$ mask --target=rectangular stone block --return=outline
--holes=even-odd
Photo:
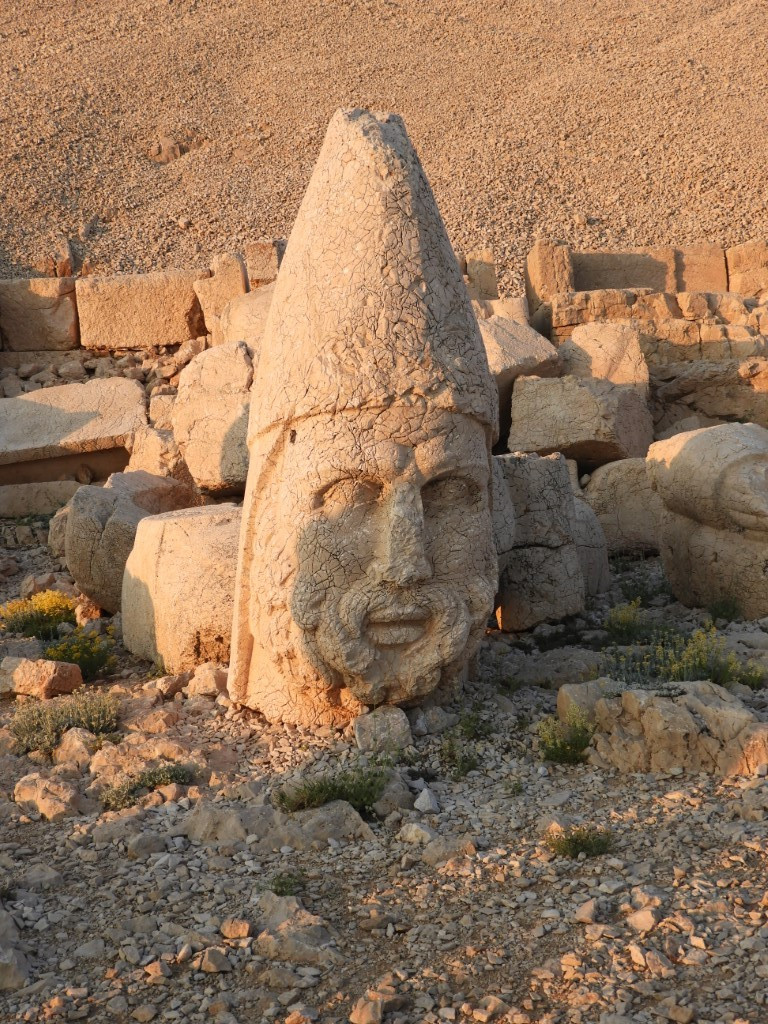
[[[16,352],[43,350],[63,351],[77,348],[79,343],[78,322],[75,303],[75,281],[71,278],[0,279],[0,336],[3,348]]]
[[[270,283],[276,279],[286,244],[285,239],[261,239],[247,244],[244,249],[250,288],[254,289],[266,284]]]
[[[525,268],[525,279],[526,295],[531,315],[543,304],[549,303],[556,294],[575,291],[571,255],[568,246],[538,241],[528,255]]]
[[[42,482],[0,485],[0,518],[12,518],[30,515],[45,515],[53,513],[66,504],[80,485],[76,480],[59,480]]]
[[[728,290],[742,295],[753,296],[768,288],[768,240],[754,240],[725,250],[728,272]]]
[[[209,272],[173,270],[152,273],[78,278],[76,288],[77,306],[80,324],[81,343],[85,348],[108,350],[146,350],[163,346],[175,346],[205,333],[205,325],[199,301],[194,289],[194,282],[208,276]]]
[[[705,243],[698,245],[675,250],[676,292],[721,292],[727,290],[727,274],[725,252],[721,247],[712,244]]]
[[[574,277],[574,291],[586,291],[600,289],[625,289],[648,288],[655,292],[676,292],[676,272],[675,249],[665,248],[641,248],[620,252],[600,251],[574,252],[571,257]]]

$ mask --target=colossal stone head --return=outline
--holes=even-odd
[[[490,451],[497,428],[497,396],[465,287],[427,180],[399,117],[354,110],[334,115],[286,250],[264,334],[252,398],[249,431],[250,458],[240,545],[229,689],[233,700],[262,711],[270,720],[309,724],[344,722],[367,706],[411,702],[456,683],[490,615],[497,581],[489,501]]]

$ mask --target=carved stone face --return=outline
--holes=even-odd
[[[271,616],[272,648],[277,659],[290,659],[292,652],[277,639],[287,633],[275,619],[291,614],[290,639],[299,639],[307,659],[329,686],[346,687],[361,703],[380,704],[393,696],[414,698],[432,691],[440,682],[456,676],[481,635],[490,611],[497,582],[488,493],[489,463],[487,432],[477,421],[456,413],[396,406],[385,410],[362,411],[338,416],[314,416],[296,423],[268,486],[281,517],[270,526],[268,561],[272,568],[273,592],[265,594],[263,573],[250,622],[255,637],[262,636]]]

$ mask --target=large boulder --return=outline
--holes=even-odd
[[[106,479],[110,472],[120,471],[128,461],[127,447],[136,430],[147,422],[144,393],[139,382],[118,377],[43,389],[0,402],[0,484],[18,484],[74,478],[85,467],[90,471],[90,479]]]
[[[243,493],[248,468],[247,428],[251,386],[253,378],[253,362],[246,342],[228,342],[199,353],[180,374],[177,397],[171,415],[175,440],[194,480],[202,490],[219,495]]]
[[[494,530],[499,560],[499,589],[497,599],[497,622],[504,631],[523,631],[545,621],[555,621],[582,611],[585,605],[585,583],[579,551],[574,536],[576,513],[567,464],[560,454],[545,458],[517,453],[494,457]]]
[[[584,379],[595,379],[606,380],[616,384],[636,387],[643,396],[647,396],[649,383],[649,371],[640,343],[640,332],[629,324],[615,323],[592,323],[577,326],[570,338],[562,344],[558,350],[565,374]]]
[[[572,376],[554,379],[522,377],[515,382],[511,406],[511,426],[508,442],[509,451],[535,452],[542,455],[559,452],[577,461],[579,466],[587,469],[623,458],[644,456],[653,440],[653,423],[643,396],[633,387],[620,386],[605,380],[582,379]]]
[[[187,509],[146,518],[139,523],[134,546],[127,563],[123,584],[123,643],[133,653],[163,666],[166,671],[173,673],[183,672],[207,661],[226,663],[229,658],[238,539],[242,509],[230,504]]]
[[[14,279],[0,280],[0,333],[1,347],[14,352],[68,350],[77,348],[79,339],[77,314],[75,304],[75,281],[70,277],[54,278]]]
[[[599,467],[592,473],[583,493],[584,500],[590,505],[601,525],[610,552],[659,551],[659,535],[663,504],[657,492],[653,489],[651,479],[647,471],[646,459],[635,458],[622,460]]]
[[[120,610],[122,581],[126,562],[131,551],[139,522],[145,517],[196,504],[200,499],[188,486],[174,479],[157,477],[142,471],[112,475],[103,487],[87,486],[79,488],[71,500],[67,520],[65,539],[65,556],[68,568],[80,590],[100,608],[113,613]]]
[[[76,294],[82,347],[90,349],[120,350],[125,349],[146,350],[163,346],[175,346],[204,333],[204,319],[193,284],[205,275],[198,271],[173,270],[141,274],[81,277],[77,279]]]

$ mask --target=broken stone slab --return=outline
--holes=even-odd
[[[574,291],[585,291],[605,289],[647,288],[654,292],[676,292],[676,273],[675,250],[670,247],[640,248],[622,251],[591,251],[571,252],[574,280]]]
[[[587,469],[628,457],[644,457],[653,439],[653,422],[644,398],[633,387],[619,386],[605,380],[586,380],[568,376],[556,379],[521,377],[515,382],[511,406],[511,427],[507,446],[512,451],[535,452],[543,455],[560,451]]]
[[[532,325],[548,335],[552,325],[552,301],[555,295],[574,291],[573,270],[570,249],[566,245],[550,243],[539,239],[528,254],[524,271],[526,295],[530,312]]]
[[[239,256],[232,254],[215,256],[212,262],[210,275],[195,281],[193,286],[203,313],[207,333],[211,335],[213,345],[219,345],[222,340],[221,316],[228,303],[236,297],[246,294],[248,290],[248,281],[244,262]]]
[[[639,330],[629,325],[621,323],[592,323],[577,326],[569,339],[562,344],[557,351],[565,374],[583,379],[607,380],[615,384],[635,387],[646,398],[649,386],[649,371],[641,346]]]
[[[241,494],[244,490],[248,467],[247,429],[251,386],[253,379],[253,364],[248,347],[244,342],[228,342],[197,355],[180,374],[177,395],[171,416],[175,441],[197,486],[207,492],[220,495]]]
[[[749,421],[768,428],[768,358],[756,357],[745,360],[732,359],[669,364],[654,371],[654,417],[657,435],[661,435],[669,427],[681,418],[697,414],[719,421],[730,420]]]
[[[81,484],[75,480],[63,480],[61,481],[44,481],[32,483],[10,484],[0,485],[0,518],[13,518],[31,515],[47,515],[55,512],[67,503]]]
[[[81,277],[77,279],[76,294],[81,343],[84,348],[114,350],[147,350],[164,346],[175,346],[205,333],[204,319],[193,284],[205,275],[199,271],[172,270],[140,274]]]
[[[110,472],[120,470],[128,461],[127,446],[136,429],[146,423],[144,392],[139,382],[122,378],[109,378],[48,388],[0,401],[0,484],[16,484],[58,480],[64,477],[74,478],[83,467],[89,470],[91,479],[106,479]]]
[[[125,472],[143,471],[159,477],[171,477],[188,485],[191,489],[195,489],[195,485],[175,440],[171,429],[161,430],[151,426],[145,426],[138,428],[132,440],[129,461]]]
[[[25,658],[5,657],[0,664],[0,695],[5,694],[22,695],[44,700],[63,694],[69,694],[83,684],[81,670],[76,664],[42,659],[34,660]]]
[[[76,786],[66,780],[46,777],[39,773],[31,773],[19,780],[14,789],[14,800],[22,809],[39,813],[48,821],[54,822],[81,814],[82,797]]]
[[[724,292],[728,290],[728,280],[725,251],[719,246],[709,243],[701,243],[675,250],[675,288],[676,292]]]
[[[658,689],[647,688],[639,689],[605,679],[561,688],[558,698],[558,714],[562,719],[574,705],[594,721],[596,729],[588,760],[597,765],[611,765],[623,771],[637,772],[681,770],[692,773],[707,772],[723,776],[756,775],[768,761],[768,723],[763,722],[733,693],[709,681],[660,683]]]
[[[0,347],[15,352],[26,352],[42,350],[62,351],[76,349],[79,342],[78,321],[75,303],[75,281],[70,277],[56,278],[10,279],[0,281]]]
[[[480,249],[467,252],[465,257],[467,286],[470,297],[478,300],[499,298],[498,281],[493,251],[489,249]]]
[[[342,955],[332,946],[333,938],[323,919],[306,911],[297,897],[281,897],[267,891],[255,899],[259,916],[255,927],[258,933],[255,945],[261,954],[268,958],[298,964],[309,964],[328,969],[343,962]]]
[[[594,470],[582,494],[598,518],[607,542],[608,550],[614,552],[649,551],[659,551],[661,522],[663,504],[659,495],[653,488],[651,478],[648,472],[646,459],[632,458],[606,464]]]
[[[257,362],[267,318],[275,288],[274,283],[260,287],[232,300],[225,308],[221,315],[221,330],[220,343],[235,342],[244,342],[248,347],[254,361]]]
[[[142,471],[113,474],[103,487],[81,487],[70,501],[65,538],[65,556],[68,568],[81,592],[93,600],[98,607],[113,613],[120,610],[123,575],[127,559],[133,546],[138,524],[143,518],[194,504],[199,499],[190,487],[173,479],[158,477]]]
[[[755,296],[768,288],[768,240],[757,239],[726,249],[726,258],[728,270],[728,286],[726,290],[747,296]]]
[[[124,646],[133,653],[163,666],[167,672],[178,673],[207,661],[226,663],[229,659],[238,540],[242,510],[232,503],[187,509],[141,519],[125,570],[122,599]],[[195,600],[179,600],[183,594],[195,594]]]
[[[264,238],[248,243],[244,246],[244,251],[250,288],[257,289],[274,281],[277,277],[286,246],[286,240],[281,238],[277,239],[268,239]]]

